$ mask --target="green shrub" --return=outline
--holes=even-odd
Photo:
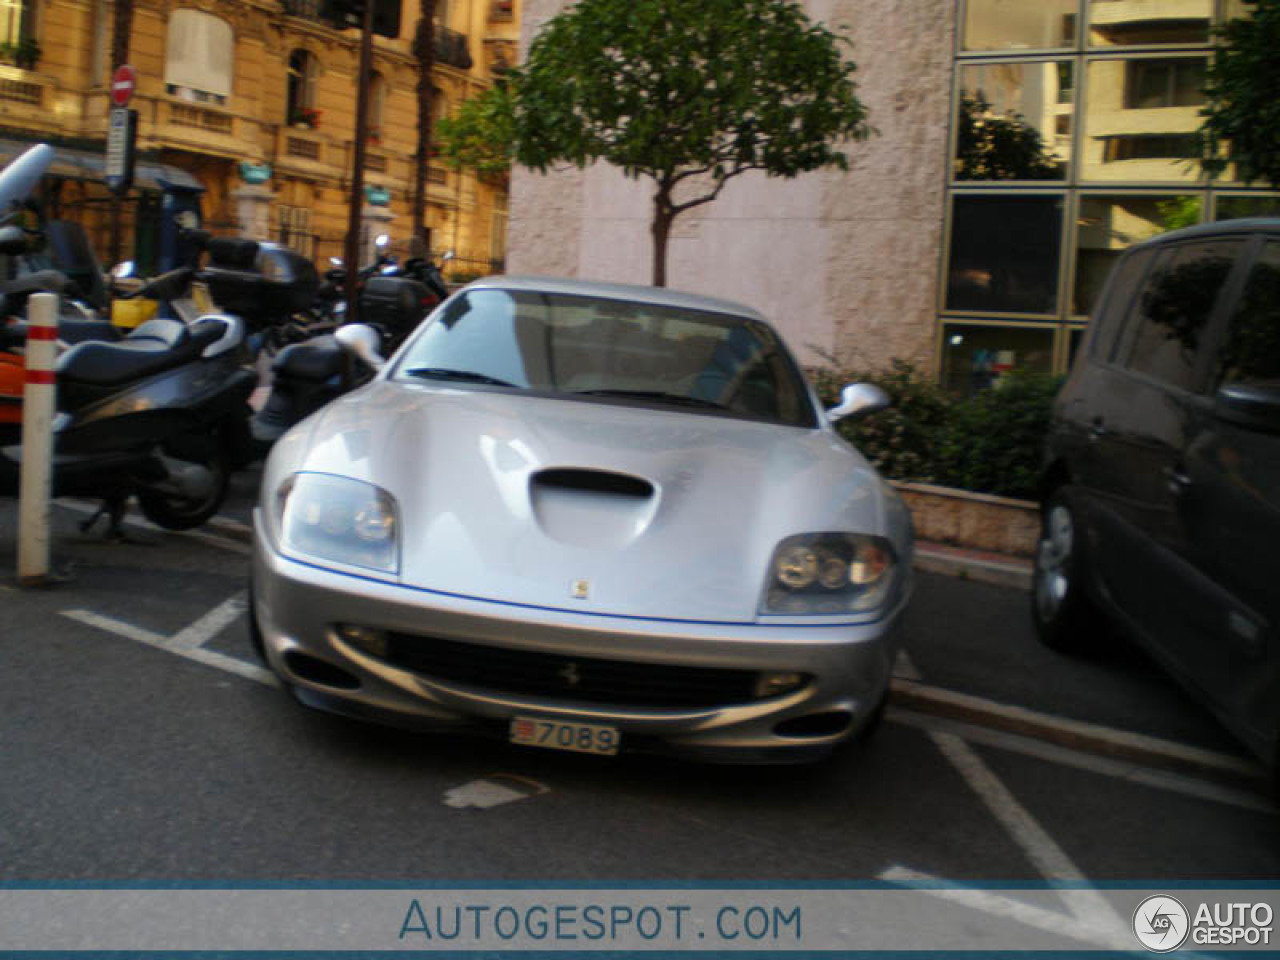
[[[849,382],[870,382],[884,389],[894,403],[889,409],[853,422],[844,419],[836,424],[839,433],[854,444],[883,475],[895,480],[930,483],[1010,497],[1034,497],[1040,465],[1042,445],[1060,378],[1018,370],[1004,376],[998,386],[965,399],[954,395],[904,361],[894,360],[887,371],[872,372],[853,370],[834,363],[810,372],[824,406],[835,405],[841,388]]]
[[[937,454],[939,481],[948,486],[1012,497],[1033,498],[1037,490],[1043,442],[1049,425],[1053,400],[1060,385],[1060,377],[1015,370],[1002,378],[999,385],[955,404],[950,410],[947,422],[940,434]]]

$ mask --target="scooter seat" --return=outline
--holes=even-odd
[[[84,342],[72,347],[60,357],[57,366],[57,377],[60,381],[97,386],[111,386],[145,378],[195,359],[207,344],[207,338],[193,338],[179,322],[166,320],[155,320],[144,324],[123,340],[114,343],[98,342]]]
[[[272,363],[272,370],[274,377],[298,380],[314,383],[322,383],[343,373],[345,357],[343,350],[332,336],[322,336],[283,348]]]

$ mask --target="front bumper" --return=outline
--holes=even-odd
[[[506,738],[511,717],[520,716],[611,725],[620,730],[622,748],[736,762],[802,762],[821,758],[858,732],[884,700],[897,647],[898,625],[908,589],[892,613],[873,622],[830,624],[716,624],[600,616],[439,594],[319,568],[279,555],[255,523],[253,612],[269,665],[306,705],[365,719],[418,729],[464,731]],[[600,660],[718,672],[796,672],[809,678],[801,688],[761,699],[746,696],[700,703],[619,702],[574,696],[573,686],[517,691],[477,679],[448,679],[377,657],[340,636],[335,623],[373,628],[428,644],[434,639],[469,645],[483,658],[488,651],[521,657],[576,658],[588,665]]]

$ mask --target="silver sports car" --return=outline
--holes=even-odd
[[[436,309],[371,383],[328,406],[281,438],[268,460],[254,520],[253,636],[272,669],[304,704],[363,718],[432,729],[488,733],[531,746],[607,755],[630,750],[665,751],[716,760],[790,762],[816,759],[875,724],[882,712],[911,578],[912,532],[909,514],[897,495],[831,427],[833,419],[880,410],[888,401],[874,386],[848,386],[839,407],[825,411],[779,336],[757,312],[738,304],[664,290],[540,278],[498,278],[472,283]]]

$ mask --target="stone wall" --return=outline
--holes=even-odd
[[[668,274],[670,286],[752,303],[773,319],[805,363],[833,354],[849,365],[882,366],[897,356],[929,369],[933,361],[947,150],[951,63],[956,0],[807,0],[809,13],[852,38],[860,94],[878,135],[847,147],[850,171],[820,171],[786,181],[750,174],[730,182],[717,202],[694,210],[676,222],[669,253]],[[519,168],[513,178],[509,228],[510,270],[646,284],[651,277],[650,184],[627,180],[611,167],[539,175]],[[563,0],[528,0],[522,35],[526,47],[536,28],[563,5]]]
[[[923,484],[893,483],[912,514],[917,540],[1009,555],[1028,557],[1034,553],[1040,526],[1038,505],[1034,502],[994,496]]]

